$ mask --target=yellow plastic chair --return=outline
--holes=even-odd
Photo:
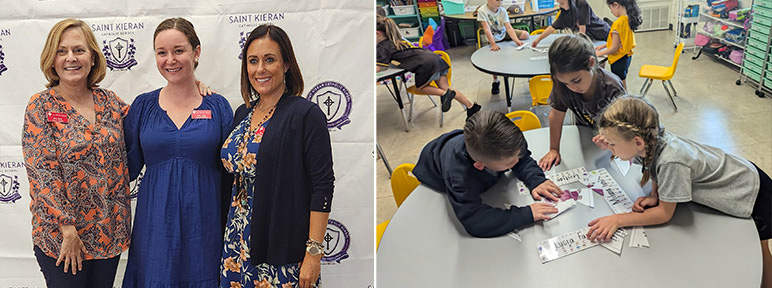
[[[544,32],[546,30],[544,29],[536,29],[529,34],[531,35],[538,35]]]
[[[390,221],[391,220],[387,220],[377,225],[376,230],[376,250],[377,250],[382,237]]]
[[[408,98],[411,106],[409,113],[408,121],[412,120],[413,109],[414,103],[414,95],[423,95],[430,96],[417,91],[418,87],[413,85],[407,88]],[[436,51],[432,51],[436,54],[440,55],[441,58],[447,63],[449,67],[447,75],[448,81],[448,85],[451,86],[452,67],[451,60],[448,54],[443,51],[438,50]],[[443,125],[444,117],[444,113],[440,112],[440,127],[444,126]],[[430,97],[429,98],[436,108],[438,104]],[[438,87],[434,81],[430,85],[434,87]]]
[[[675,111],[677,111],[677,107],[674,101],[673,96],[678,96],[670,80],[672,79],[676,70],[679,59],[683,49],[684,43],[679,43],[676,49],[672,65],[668,67],[653,65],[644,65],[640,68],[639,77],[646,78],[646,79],[640,92],[641,97],[643,97],[649,89],[654,80],[660,80],[672,103]],[[665,83],[668,83],[673,92],[672,96],[666,84]]]
[[[484,29],[481,27],[477,29],[477,49],[480,49],[482,44],[481,43],[482,38],[481,34],[484,33]]]
[[[553,85],[552,80],[550,75],[539,75],[529,79],[529,89],[532,100],[532,106],[543,105],[547,105],[548,101]]]
[[[515,111],[505,114],[510,119],[519,127],[521,131],[526,131],[541,128],[541,124],[539,118],[533,113],[529,111],[521,110],[517,110],[519,111]]]
[[[409,174],[414,168],[416,164],[405,163],[400,165],[393,171],[391,179],[391,185],[393,194],[397,207],[401,206],[401,205],[410,194],[421,182],[415,177]]]

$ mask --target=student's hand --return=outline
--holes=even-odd
[[[589,240],[594,242],[596,240],[604,242],[609,242],[619,226],[619,224],[615,216],[617,215],[610,215],[604,217],[598,218],[592,221],[587,225],[591,227],[586,235]]]
[[[646,196],[644,197],[639,197],[635,202],[632,208],[633,212],[642,212],[647,208],[645,207],[650,207],[657,206],[658,204],[658,198],[654,196]]]
[[[499,51],[500,49],[500,47],[495,43],[491,43],[491,51]]]
[[[596,52],[595,50],[596,57],[600,57],[605,55],[604,52],[605,51],[598,50]]]
[[[76,275],[77,271],[81,271],[82,269],[83,254],[87,253],[85,247],[79,237],[75,226],[69,225],[65,226],[61,226],[60,229],[63,239],[60,250],[60,254],[55,265],[58,267],[60,263],[64,262],[63,272],[67,273],[69,267],[73,275]]]
[[[545,171],[550,170],[553,166],[559,165],[561,161],[560,153],[555,149],[550,149],[548,153],[539,160],[539,167],[540,167]]]
[[[206,96],[211,95],[215,93],[217,93],[204,83],[198,80],[196,80],[196,84],[199,92],[201,96]]]
[[[535,40],[531,43],[531,47],[536,48],[538,44],[540,41],[541,40],[537,39]]]
[[[608,142],[607,142],[603,136],[599,134],[593,137],[592,140],[600,149],[604,150],[608,150],[609,146]]]
[[[521,41],[517,39],[516,39],[514,40],[513,40],[518,47],[523,45],[522,41]]]
[[[546,214],[553,214],[558,212],[558,209],[551,204],[547,203],[535,203],[530,205],[529,205],[531,209],[533,216],[534,221],[543,220],[547,220],[552,217]]]
[[[305,252],[305,256],[301,264],[300,268],[299,283],[298,287],[303,288],[311,288],[316,282],[319,276],[320,272],[320,262],[322,255],[313,256]]]
[[[601,46],[596,46],[595,49],[597,51],[603,50],[605,47],[604,45],[599,45]]]
[[[532,196],[536,201],[541,200],[541,197],[539,195],[543,196],[553,201],[558,201],[560,196],[562,195],[562,190],[555,184],[550,180],[546,180],[539,185],[531,191]]]

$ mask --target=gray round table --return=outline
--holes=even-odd
[[[475,51],[471,56],[470,61],[475,68],[483,72],[494,75],[501,76],[504,78],[505,89],[508,111],[511,111],[511,102],[512,96],[508,81],[509,77],[518,78],[528,78],[540,75],[550,75],[550,69],[547,57],[547,52],[538,52],[530,49],[530,44],[539,37],[536,35],[530,35],[528,40],[520,40],[524,42],[528,42],[524,48],[520,50],[516,50],[517,46],[513,41],[504,41],[496,44],[501,48],[499,51],[491,51],[489,44]],[[538,45],[537,49],[545,49],[549,47],[555,39],[566,35],[553,33],[541,40]],[[597,46],[605,44],[605,41],[595,41],[592,45]]]
[[[594,194],[595,209],[579,204],[548,222],[541,221],[520,230],[522,243],[508,236],[484,239],[469,236],[455,217],[446,195],[421,185],[406,200],[392,218],[384,234],[377,252],[377,287],[613,287],[759,287],[762,272],[761,251],[757,233],[752,220],[732,217],[693,203],[679,204],[671,221],[662,225],[644,227],[651,248],[628,248],[630,234],[625,238],[621,256],[599,246],[542,264],[538,256],[536,243],[561,234],[583,228],[593,219],[613,213],[601,196]],[[561,151],[562,163],[554,169],[563,171],[584,166],[589,171],[605,167],[632,200],[645,194],[637,182],[641,175],[634,165],[626,176],[622,176],[615,164],[609,163],[609,152],[600,150],[591,142],[592,132],[587,127],[565,126],[563,130]],[[483,195],[483,202],[495,207],[503,207],[505,202],[521,206],[531,204],[530,196],[517,194],[515,177],[509,175]],[[524,132],[534,156],[539,157],[547,152],[548,127]]]

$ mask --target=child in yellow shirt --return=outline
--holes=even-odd
[[[618,76],[626,89],[626,77],[633,53],[633,49],[636,45],[634,34],[633,32],[638,29],[642,22],[641,11],[635,0],[605,0],[613,15],[618,18],[613,22],[607,38],[607,44],[596,47],[596,56],[602,56],[607,55],[611,68],[612,73]]]

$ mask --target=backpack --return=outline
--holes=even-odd
[[[694,44],[697,46],[704,46],[710,43],[711,38],[703,34],[697,34],[695,38]]]
[[[732,50],[729,55],[729,59],[733,62],[737,64],[742,64],[743,57],[744,51],[741,49],[732,49]]]

